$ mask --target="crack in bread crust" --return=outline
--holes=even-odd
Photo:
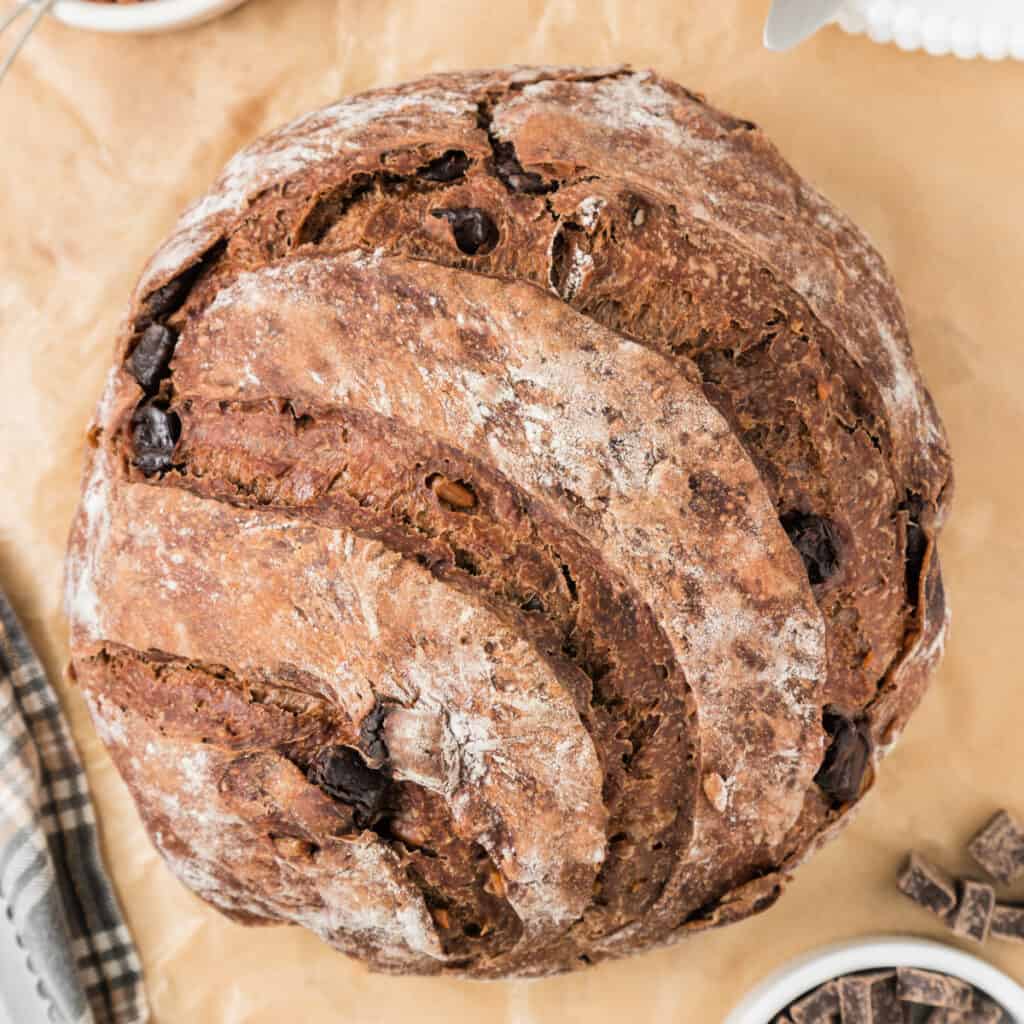
[[[883,265],[864,238],[791,171],[752,124],[726,116],[680,86],[618,69],[549,69],[440,76],[359,97],[272,133],[233,160],[211,198],[193,208],[144,274],[122,350],[145,393],[115,370],[94,436],[131,486],[180,488],[233,505],[292,516],[373,537],[496,614],[550,660],[602,754],[609,810],[606,852],[591,905],[573,926],[523,957],[467,931],[456,950],[441,914],[451,969],[480,976],[549,973],[757,913],[776,899],[786,872],[837,829],[850,806],[811,784],[758,813],[786,826],[755,840],[756,820],[726,828],[743,774],[722,759],[781,739],[723,740],[717,718],[730,703],[700,664],[710,642],[691,621],[682,648],[649,591],[624,602],[633,572],[587,543],[608,528],[591,494],[530,488],[491,469],[489,455],[428,430],[419,413],[392,414],[367,390],[352,409],[312,385],[265,381],[267,364],[235,361],[235,383],[217,375],[216,310],[251,277],[274,292],[265,271],[302,276],[310,258],[339,269],[354,261],[387,298],[430,327],[461,278],[505,280],[525,306],[541,306],[516,281],[548,290],[585,317],[668,358],[678,379],[700,388],[742,445],[780,519],[826,544],[827,578],[811,574],[828,660],[791,699],[814,702],[818,743],[830,718],[858,719],[874,744],[889,746],[919,700],[942,645],[946,615],[935,540],[951,494],[949,458],[942,430],[910,359],[901,309]],[[696,800],[697,734],[683,700],[666,718],[688,724],[667,738],[656,694],[685,688],[681,665],[694,675],[706,748]],[[691,470],[685,512],[707,520],[737,500],[714,473]],[[98,613],[73,544],[68,587],[88,619]],[[252,320],[248,309],[218,329],[288,334],[268,309]],[[416,877],[437,910],[468,869],[439,881]],[[433,289],[407,277],[416,266],[450,268],[458,275]],[[668,805],[677,818],[637,843],[638,822]],[[365,952],[382,970],[435,970],[379,951]],[[668,749],[690,750],[673,788],[663,772]],[[736,641],[734,654],[762,673],[765,652]],[[624,736],[615,726],[637,695],[648,695]],[[98,540],[86,507],[78,546]],[[466,359],[476,327],[461,328],[458,346]],[[777,566],[794,561],[768,544]]]

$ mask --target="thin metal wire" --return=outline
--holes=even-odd
[[[20,0],[20,2],[16,3],[8,14],[0,22],[0,35],[23,13],[32,6],[33,0]]]
[[[15,42],[13,47],[0,64],[0,82],[1,82],[17,56],[43,17],[55,4],[57,0],[21,0],[7,16],[0,23],[0,34],[4,33],[21,15],[36,8],[25,29]]]

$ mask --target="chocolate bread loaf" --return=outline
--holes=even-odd
[[[491,977],[561,972],[739,919],[774,903],[790,870],[831,833],[871,784],[877,761],[913,712],[941,650],[947,619],[935,540],[951,493],[950,460],[941,424],[913,364],[901,305],[883,263],[862,234],[788,167],[758,128],[651,74],[615,69],[524,69],[443,75],[356,97],[296,121],[243,150],[152,259],[137,288],[96,422],[67,564],[73,671],[156,846],[181,880],[238,922],[302,924],[379,970]]]

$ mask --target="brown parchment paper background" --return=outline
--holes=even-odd
[[[564,978],[527,983],[480,983],[375,977],[295,928],[244,929],[226,921],[181,887],[156,856],[75,692],[61,688],[93,786],[108,860],[144,961],[158,1024],[264,1022],[600,1024],[613,1021],[718,1023],[746,989],[789,957],[827,941],[878,931],[944,932],[893,890],[893,872],[910,844],[966,870],[961,844],[995,806],[1007,804],[1024,814],[1024,738],[1022,460],[1024,341],[1018,319],[1024,295],[1024,66],[910,55],[829,29],[793,53],[773,56],[759,46],[767,0],[326,0],[253,0],[241,10],[203,28],[150,38],[102,37],[46,23],[26,49],[0,94],[0,577],[56,680],[67,655],[60,592],[62,552],[77,493],[83,433],[111,354],[112,339],[135,276],[187,201],[200,194],[235,148],[288,118],[348,93],[441,69],[523,62],[651,65],[765,127],[794,165],[865,226],[889,261],[907,304],[918,356],[951,434],[958,470],[957,502],[941,548],[955,615],[945,666],[851,829],[802,870],[779,906],[758,919],[674,947]],[[1024,948],[992,942],[983,953],[1024,982]]]

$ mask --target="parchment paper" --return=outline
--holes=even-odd
[[[852,828],[801,871],[780,906],[758,919],[670,948],[565,978],[528,983],[475,983],[375,977],[295,928],[244,929],[228,922],[181,887],[157,858],[75,692],[63,692],[92,782],[110,866],[145,963],[155,1018],[161,1024],[345,1020],[360,1023],[476,1021],[545,1024],[676,1021],[717,1023],[747,988],[794,954],[838,938],[882,931],[946,934],[894,890],[892,878],[904,849],[914,844],[956,869],[968,869],[961,845],[994,808],[1005,803],[1024,814],[1024,656],[1020,647],[1024,553],[1021,528],[1024,343],[1018,323],[1024,271],[1024,66],[910,55],[829,29],[792,54],[772,56],[759,46],[767,0],[509,0],[504,6],[468,0],[255,0],[209,26],[167,37],[103,38],[47,23],[31,42],[0,93],[0,577],[55,678],[67,657],[59,584],[66,531],[77,496],[83,433],[109,361],[115,329],[138,270],[186,202],[200,193],[235,149],[269,127],[347,93],[441,69],[520,62],[651,65],[765,127],[796,167],[866,227],[892,266],[909,311],[917,353],[949,429],[958,463],[958,495],[941,550],[954,609],[954,632],[943,670]],[[989,942],[983,953],[1024,981],[1024,948]]]

